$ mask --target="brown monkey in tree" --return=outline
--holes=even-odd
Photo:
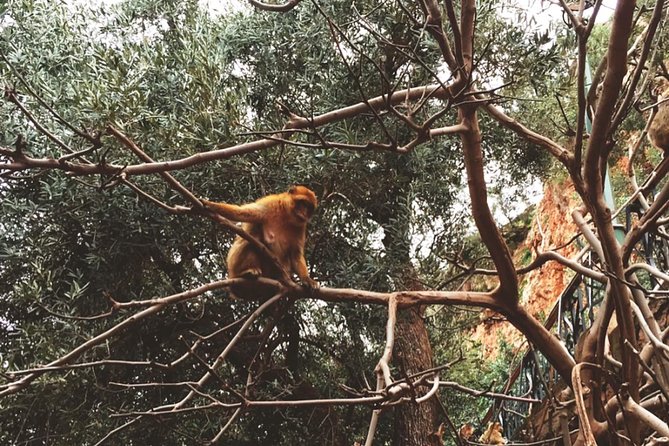
[[[657,104],[657,111],[648,129],[648,136],[653,146],[663,151],[666,158],[669,149],[669,101],[664,101],[669,99],[669,81],[662,77],[655,79],[656,85],[654,89],[658,94],[657,101],[663,103]]]
[[[472,424],[468,423],[466,423],[459,428],[458,434],[461,439],[467,441],[474,435],[475,430]]]
[[[265,244],[276,257],[289,275],[296,274],[304,285],[313,288],[318,288],[318,283],[309,276],[304,254],[307,224],[317,207],[317,200],[314,192],[304,186],[297,185],[290,188],[287,192],[265,196],[252,203],[246,204],[240,206],[203,200],[203,204],[208,208],[231,220],[242,222],[244,230]],[[253,279],[260,276],[275,279],[281,278],[281,273],[274,264],[262,255],[246,240],[237,235],[227,257],[228,274],[230,278],[242,278]],[[235,296],[245,299],[258,298],[264,300],[272,296],[272,290],[255,284],[234,286],[231,291]]]
[[[480,443],[496,445],[503,445],[507,443],[507,439],[503,437],[502,432],[503,432],[502,428],[501,423],[497,422],[493,422],[488,425],[488,427],[484,433],[479,439]]]

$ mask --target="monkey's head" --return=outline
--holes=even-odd
[[[315,193],[306,187],[301,185],[291,186],[288,193],[292,199],[293,209],[293,214],[300,223],[305,223],[310,220],[317,206],[317,199]]]
[[[462,425],[459,431],[459,435],[462,439],[467,440],[468,440],[473,436],[474,432],[474,428],[472,424],[468,423]]]
[[[652,80],[650,87],[651,95],[659,100],[667,98],[669,95],[669,81],[666,77],[662,76],[657,76]]]

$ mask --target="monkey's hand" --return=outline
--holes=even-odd
[[[197,207],[193,208],[197,211],[198,211],[203,214],[206,214],[206,210],[215,211],[215,210],[212,205],[212,204],[213,203],[206,199],[200,199],[200,202],[202,206],[198,209]]]

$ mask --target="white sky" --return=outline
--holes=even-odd
[[[519,4],[534,12],[533,17],[540,23],[545,23],[552,20],[562,20],[561,8],[556,0],[518,0]],[[216,15],[228,12],[241,10],[252,7],[244,0],[199,0],[199,4],[208,9]],[[597,23],[603,23],[610,19],[613,13],[617,0],[604,0],[597,18]],[[269,0],[269,2],[274,2],[281,3],[283,0]],[[98,1],[115,2],[120,0],[100,0]],[[589,16],[588,10],[585,16]],[[570,4],[570,0],[566,1]]]
[[[518,3],[526,5],[527,9],[532,12],[532,17],[539,23],[546,23],[550,21],[562,21],[562,9],[557,0],[518,0]],[[617,0],[604,0],[597,15],[596,23],[603,23],[607,21],[612,17]],[[589,17],[592,9],[587,9],[584,14],[585,17]],[[572,3],[570,0],[566,0],[567,4]]]

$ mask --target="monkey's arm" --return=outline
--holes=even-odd
[[[313,288],[319,288],[318,282],[311,278],[309,274],[305,258],[301,249],[294,257],[292,261],[292,266],[294,271],[298,276],[304,285]]]
[[[266,208],[262,205],[257,203],[253,203],[242,205],[241,206],[224,203],[213,202],[208,200],[202,200],[202,203],[209,209],[213,210],[228,219],[240,222],[246,222],[255,223],[260,222],[264,219],[266,212]]]

